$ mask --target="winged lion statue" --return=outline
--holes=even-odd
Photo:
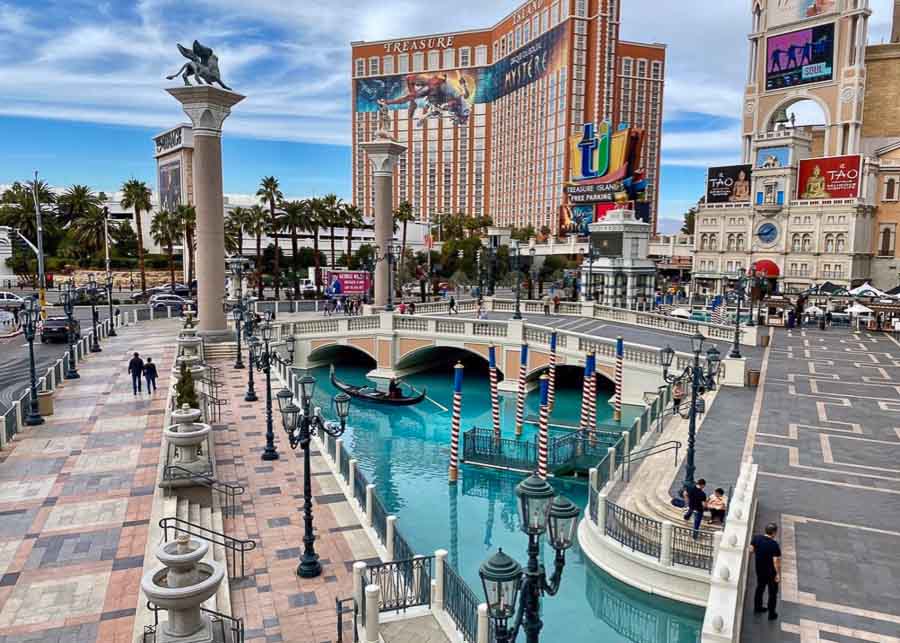
[[[188,61],[174,74],[165,78],[171,80],[181,75],[185,85],[190,86],[189,77],[194,76],[197,85],[218,83],[223,89],[232,90],[221,80],[218,64],[218,58],[211,49],[194,40],[191,50],[177,43],[179,51]]]

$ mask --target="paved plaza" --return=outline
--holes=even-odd
[[[174,355],[178,322],[161,321],[120,329],[118,337],[105,340],[102,353],[92,354],[79,367],[81,379],[68,381],[54,393],[55,412],[41,426],[26,428],[0,456],[0,643],[130,643],[156,476],[169,375]],[[158,393],[135,398],[126,368],[132,351],[151,355],[159,366]]]

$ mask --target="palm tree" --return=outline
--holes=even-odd
[[[75,219],[71,220],[70,229],[77,244],[91,255],[105,247],[106,220],[107,214],[99,205],[91,205]]]
[[[398,223],[402,224],[401,249],[401,254],[398,274],[402,274],[403,263],[405,255],[407,236],[407,226],[409,222],[415,220],[415,216],[412,210],[411,204],[407,201],[403,201],[398,204],[398,208],[393,213],[395,224]]]
[[[332,269],[336,268],[335,253],[335,228],[344,224],[343,211],[344,204],[341,199],[334,194],[329,194],[322,198],[322,206],[325,214],[324,223],[329,229],[330,233],[331,263]]]
[[[307,217],[307,221],[303,229],[311,234],[313,239],[315,278],[315,283],[317,295],[320,294],[321,280],[321,272],[319,246],[319,231],[326,219],[326,213],[322,199],[316,197],[306,200],[307,206],[306,213]]]
[[[149,212],[151,207],[151,192],[145,183],[136,179],[131,179],[123,184],[121,205],[125,210],[134,208],[138,253],[138,260],[142,293],[146,291],[146,274],[145,270],[143,237],[141,211]]]
[[[291,236],[292,260],[292,267],[295,297],[299,295],[299,268],[298,263],[299,259],[298,236],[298,231],[304,230],[308,223],[308,212],[310,207],[308,201],[290,201],[282,204],[284,212],[281,222],[285,229],[289,231]]]
[[[256,274],[258,293],[259,299],[263,300],[263,259],[261,243],[262,235],[268,231],[268,215],[260,205],[254,205],[249,209],[249,213],[245,229],[256,237]]]
[[[42,226],[46,229],[55,227],[55,213],[52,206],[57,201],[48,184],[43,181],[29,181],[24,183],[18,182],[13,183],[0,197],[0,224],[18,229],[23,235],[32,240],[36,240],[37,232],[35,212],[34,193],[36,189],[41,208],[42,220]]]
[[[268,203],[270,218],[270,230],[275,246],[273,272],[276,302],[279,298],[280,284],[278,233],[280,226],[277,219],[276,208],[276,204],[280,203],[283,199],[283,195],[280,190],[278,180],[273,176],[263,177],[260,183],[260,186],[256,194],[260,199],[263,204]]]
[[[156,244],[164,248],[167,254],[168,258],[171,286],[174,292],[175,276],[174,247],[176,240],[180,237],[182,230],[178,215],[166,210],[161,210],[154,213],[151,223],[150,234]]]
[[[98,208],[102,205],[102,201],[99,195],[94,194],[88,186],[75,184],[68,188],[58,199],[58,214],[61,224],[65,225],[69,225],[79,218],[89,214],[90,208]]]
[[[195,261],[195,244],[194,239],[196,227],[196,211],[193,205],[179,205],[173,215],[177,226],[184,240],[183,263],[187,263],[189,267],[188,273],[184,276],[189,288],[193,280]],[[188,257],[190,261],[185,261]]]
[[[353,230],[364,226],[364,221],[361,212],[357,206],[350,204],[344,206],[344,222],[347,232],[347,261],[349,269],[352,253],[352,246]]]
[[[238,255],[243,255],[243,233],[247,224],[249,212],[246,208],[240,207],[236,207],[228,213],[226,221],[226,227],[229,228],[234,237],[233,240],[234,253]]]

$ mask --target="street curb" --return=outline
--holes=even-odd
[[[12,333],[4,335],[0,335],[0,340],[4,339],[8,339],[19,335],[23,332],[21,328],[19,328],[19,329]]]

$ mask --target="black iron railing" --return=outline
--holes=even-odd
[[[353,643],[359,642],[358,627],[358,608],[355,598],[352,597],[343,599],[335,598],[335,605],[337,621],[337,634],[336,643],[344,643],[344,628],[345,630],[344,616],[348,614],[352,614],[352,619],[350,622],[352,639]]]
[[[434,556],[422,556],[414,558],[373,565],[366,568],[366,583],[378,585],[380,589],[379,612],[406,610],[412,607],[431,604],[431,581],[433,574]]]
[[[213,640],[229,643],[245,643],[245,629],[243,619],[201,607],[201,612],[209,617],[210,622],[213,632]],[[142,638],[142,643],[157,643],[156,635],[159,625],[159,611],[165,611],[148,600],[147,607],[154,615],[154,624],[145,626]]]
[[[229,578],[242,578],[246,575],[245,568],[245,554],[256,548],[256,541],[249,539],[238,539],[176,517],[166,517],[159,520],[159,527],[163,529],[164,541],[168,542],[170,529],[174,535],[181,533],[187,533],[215,545],[221,546],[225,549],[226,557],[226,563],[229,573]],[[239,566],[240,575],[236,574]]]
[[[474,643],[477,639],[477,623],[478,619],[477,610],[478,605],[481,601],[445,558],[444,563],[444,608],[468,643]]]
[[[415,552],[397,528],[395,526],[394,534],[393,549],[392,556],[394,560],[401,560],[410,559],[415,557]]]
[[[386,542],[387,530],[387,513],[380,498],[376,493],[373,496],[371,522],[374,529],[382,542]]]
[[[368,483],[364,475],[358,466],[357,466],[354,473],[353,488],[355,498],[363,508],[366,504],[366,490]]]
[[[661,523],[657,521],[631,512],[608,501],[606,507],[606,535],[612,538],[627,548],[659,559],[661,550]]]
[[[350,457],[348,452],[345,448],[341,448],[338,456],[338,460],[339,470],[342,476],[345,480],[349,480],[349,465]]]
[[[674,526],[673,534],[672,563],[708,571],[712,570],[714,554],[713,532]]]
[[[223,496],[223,516],[236,516],[237,497],[245,492],[245,488],[240,485],[223,482],[204,474],[195,472],[177,465],[168,465],[164,468],[163,479],[167,481],[186,479],[197,481]]]
[[[628,454],[625,455],[625,460],[624,477],[627,482],[630,478],[631,466],[634,462],[639,461],[645,458],[674,450],[674,466],[678,467],[678,452],[682,445],[680,441],[671,440],[657,444],[650,448],[639,450],[633,450]]]

